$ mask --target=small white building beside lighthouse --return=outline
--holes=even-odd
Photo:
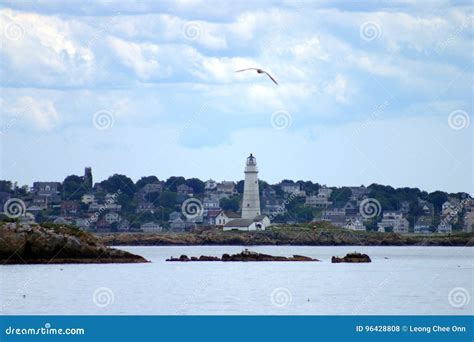
[[[247,159],[244,174],[245,172],[244,188],[242,204],[241,219],[232,220],[224,225],[224,231],[233,230],[250,231],[259,230],[263,230],[270,225],[270,221],[267,216],[261,214],[260,205],[258,173],[256,158],[251,154]]]

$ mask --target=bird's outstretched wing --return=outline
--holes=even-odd
[[[240,72],[250,70],[257,70],[257,68],[247,68],[245,69],[238,70],[235,72]]]
[[[268,72],[264,71],[265,74],[277,85],[278,85],[278,83]]]
[[[250,70],[254,70],[258,72],[256,73],[262,74],[260,73],[265,73],[277,86],[278,84],[278,83],[269,73],[264,70],[257,68],[246,68],[244,69],[238,70],[235,72],[241,72]]]

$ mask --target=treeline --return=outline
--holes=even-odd
[[[83,195],[93,193],[98,203],[103,203],[107,194],[117,194],[116,203],[122,205],[122,215],[132,222],[142,223],[155,220],[160,221],[168,221],[169,214],[176,210],[180,211],[180,205],[183,199],[178,197],[177,190],[178,186],[185,184],[193,189],[193,196],[202,199],[205,195],[205,182],[197,178],[189,178],[174,176],[162,181],[155,176],[144,176],[135,182],[125,175],[115,174],[90,188],[81,176],[73,175],[67,176],[59,187],[60,194],[63,201],[80,201]],[[379,201],[383,210],[400,210],[404,202],[408,202],[410,208],[406,218],[411,222],[417,217],[423,214],[423,201],[432,204],[434,209],[433,216],[436,223],[440,216],[442,204],[450,198],[456,198],[461,201],[470,195],[466,193],[448,193],[441,191],[436,191],[429,193],[416,188],[394,188],[390,186],[371,184],[367,196]],[[289,194],[285,194],[279,184],[270,184],[262,180],[259,185],[261,194],[268,186],[275,190],[275,198],[285,205],[285,212],[273,218],[273,222],[308,222],[321,215],[321,209],[313,209],[305,205],[305,196],[296,196],[287,201]],[[142,200],[135,196],[145,185],[161,183],[163,187],[162,191],[147,193],[144,200],[153,203],[156,210],[152,213],[136,213],[136,209]],[[235,183],[236,194],[228,198],[221,199],[220,207],[225,210],[239,211],[245,182],[241,180]],[[330,199],[336,207],[344,206],[352,196],[352,190],[348,187],[331,187],[332,191]],[[19,187],[9,181],[0,181],[0,192],[5,192],[18,197],[29,198],[28,186]],[[319,183],[299,180],[295,182],[307,196],[316,195],[321,187]],[[373,222],[369,222],[368,229],[375,229],[379,216]],[[456,225],[462,225],[462,216],[460,212]],[[87,205],[81,203],[81,210],[87,211]],[[45,215],[58,214],[53,211],[40,214]],[[291,182],[291,180],[284,180],[281,182]],[[266,204],[262,203],[262,207]]]

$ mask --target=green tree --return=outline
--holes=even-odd
[[[127,212],[131,212],[135,211],[136,207],[135,203],[134,203],[132,198],[127,194],[126,193],[122,193],[117,197],[116,202],[116,203],[121,205],[122,207],[122,211]]]
[[[109,193],[116,193],[120,190],[121,193],[128,195],[131,200],[135,192],[136,192],[136,188],[135,184],[132,179],[124,175],[115,174],[106,180],[105,180],[100,183],[103,188]]]
[[[235,196],[234,196],[230,198],[222,198],[219,203],[221,208],[224,210],[230,210],[236,212],[239,210],[239,197]]]
[[[174,209],[176,202],[176,196],[177,196],[176,192],[166,191],[164,191],[160,196],[159,201],[159,205],[165,208],[167,208]]]
[[[320,184],[316,183],[312,183],[311,181],[308,181],[304,182],[303,188],[306,192],[310,194],[314,194],[318,193],[320,186]]]
[[[8,192],[8,193],[12,192],[12,181],[0,180],[0,192]]]
[[[311,208],[302,206],[298,206],[294,211],[294,213],[299,222],[309,222],[314,218],[313,213]]]
[[[185,184],[186,182],[185,178],[180,176],[178,177],[172,176],[166,180],[165,185],[168,190],[172,192],[176,192],[177,191],[177,187],[182,184]]]
[[[426,200],[434,205],[435,211],[439,213],[440,212],[442,208],[442,204],[448,200],[448,197],[446,193],[441,191],[435,191],[431,193],[426,197]]]
[[[87,188],[84,183],[82,177],[75,175],[71,175],[66,177],[62,184],[63,190],[64,200],[80,200],[83,195],[87,192]]]
[[[157,177],[155,176],[142,176],[136,183],[136,188],[139,189],[143,188],[145,185],[150,184],[158,183],[159,181]]]
[[[344,205],[349,199],[352,195],[352,192],[350,188],[346,187],[343,187],[339,188],[334,188],[330,196],[330,201],[334,203],[332,204],[339,205]]]
[[[236,185],[236,189],[237,193],[242,194],[243,194],[244,190],[244,180],[239,180],[241,181],[238,181]]]
[[[160,193],[158,192],[151,192],[145,195],[146,202],[147,201],[153,203],[158,203],[160,197]]]
[[[199,179],[197,178],[189,178],[191,179],[187,179],[185,184],[190,187],[193,188],[193,192],[196,194],[202,194],[204,193],[205,183]]]
[[[276,195],[279,197],[283,197],[285,193],[284,192],[279,184],[276,184],[272,186],[275,191]]]

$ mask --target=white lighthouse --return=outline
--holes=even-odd
[[[244,189],[242,205],[242,213],[241,215],[242,219],[253,219],[261,214],[260,211],[259,186],[258,181],[258,170],[256,160],[254,156],[251,153],[246,162],[245,173]]]

